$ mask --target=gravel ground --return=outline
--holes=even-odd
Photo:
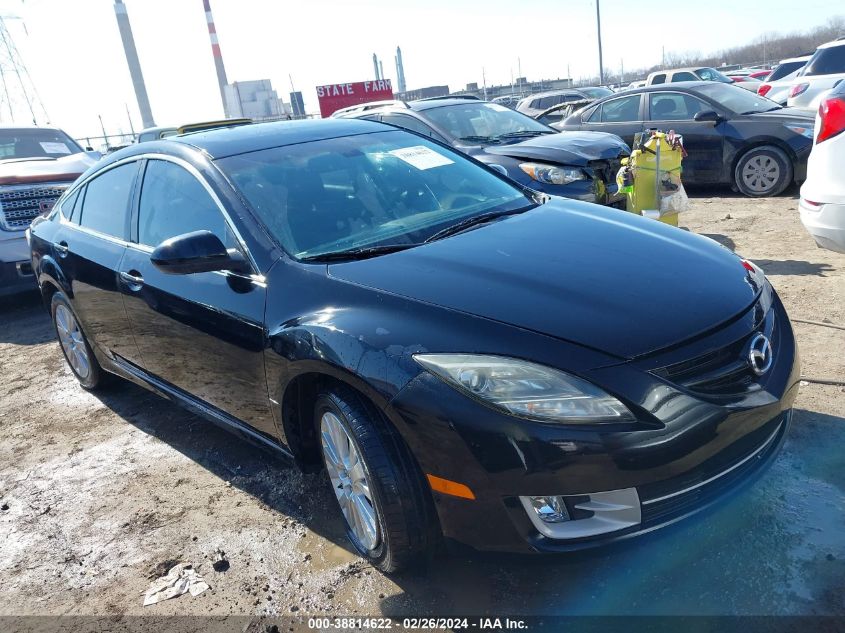
[[[845,614],[845,467],[845,387],[802,384],[791,434],[774,467],[754,486],[708,513],[626,545],[574,557],[514,557],[459,554],[440,558],[428,569],[388,579],[351,554],[340,529],[340,517],[322,475],[302,475],[293,468],[137,387],[125,384],[102,396],[80,390],[63,360],[52,327],[36,296],[0,300],[0,615],[49,614],[96,615],[240,614],[245,615],[426,615],[502,613],[551,614]],[[725,244],[764,267],[793,318],[845,325],[845,256],[818,249],[798,221],[795,195],[757,201],[706,191],[697,193],[681,224]],[[845,330],[795,323],[806,377],[845,380]],[[142,595],[151,582],[178,561],[193,563],[212,589],[144,607]]]

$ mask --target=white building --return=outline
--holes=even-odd
[[[235,82],[224,87],[228,113],[231,118],[249,118],[255,120],[283,117],[290,114],[290,107],[281,100],[273,88],[269,79]]]

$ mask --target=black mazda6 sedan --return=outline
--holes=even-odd
[[[761,270],[709,239],[621,211],[535,193],[470,158],[424,137],[375,122],[337,119],[221,129],[128,147],[99,162],[70,187],[49,215],[32,224],[30,236],[33,266],[66,359],[84,389],[100,389],[116,373],[311,469],[325,468],[353,545],[378,568],[390,572],[429,555],[443,537],[485,550],[564,552],[624,539],[679,520],[751,480],[775,456],[787,431],[799,373],[794,335],[782,304]]]

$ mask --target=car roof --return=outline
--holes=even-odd
[[[839,39],[824,43],[819,45],[816,49],[821,49],[834,47],[841,46],[845,46],[845,38],[839,38]]]
[[[811,55],[804,55],[795,57],[783,59],[779,63],[779,64],[799,62],[805,62],[810,59]]]
[[[423,111],[446,106],[485,103],[491,102],[478,99],[466,98],[439,98],[437,99],[413,101],[407,103],[409,109],[416,111]],[[389,109],[392,106],[384,106]]]
[[[202,150],[213,159],[266,149],[315,141],[396,129],[392,127],[372,121],[350,118],[326,119],[270,122],[216,129],[169,137],[166,142],[186,145]]]

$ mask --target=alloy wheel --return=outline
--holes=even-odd
[[[55,314],[55,323],[61,346],[69,363],[79,378],[83,380],[87,379],[91,371],[91,365],[85,341],[76,319],[67,307],[61,304],[56,307]]]
[[[347,432],[337,415],[331,412],[325,412],[321,419],[321,442],[327,470],[336,496],[347,523],[359,545],[366,551],[372,551],[379,543],[379,533],[376,510],[371,491],[371,486],[361,457],[354,442]]]
[[[778,183],[780,176],[780,167],[777,161],[773,157],[764,155],[757,155],[750,159],[743,165],[741,174],[744,184],[752,191],[756,193],[764,193],[774,188]]]

